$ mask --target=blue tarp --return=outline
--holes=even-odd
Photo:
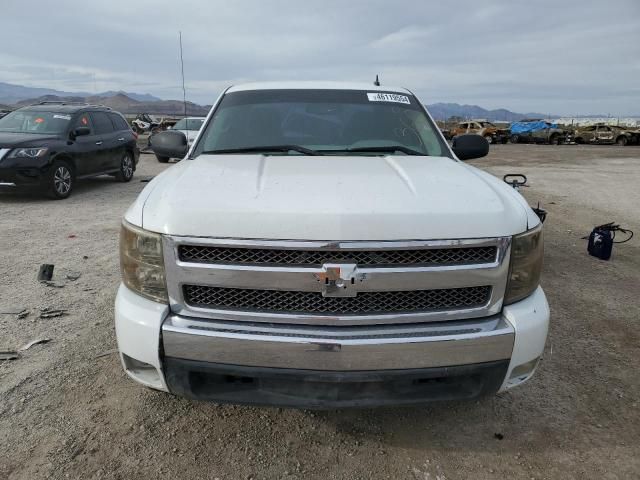
[[[536,121],[534,122],[516,122],[511,125],[510,130],[512,134],[516,134],[527,133],[532,132],[549,128],[557,128],[557,124],[551,124],[544,121]]]

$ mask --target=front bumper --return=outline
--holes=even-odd
[[[204,320],[171,314],[168,307],[144,299],[121,285],[116,302],[116,329],[119,349],[125,370],[133,379],[150,387],[194,398],[220,402],[270,404],[301,407],[335,407],[422,403],[431,400],[472,398],[514,386],[530,378],[543,351],[548,328],[549,312],[545,296],[540,288],[527,299],[504,308],[501,314],[482,319],[417,324],[364,327],[279,326],[270,324]]]
[[[39,189],[44,187],[47,171],[45,167],[0,167],[0,189],[12,191],[24,191],[32,189]]]

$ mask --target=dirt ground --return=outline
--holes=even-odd
[[[35,197],[0,195],[0,311],[28,309],[26,318],[0,313],[0,347],[18,347],[38,338],[52,339],[49,343],[32,346],[16,360],[0,361],[0,479],[80,478],[291,479],[313,478],[446,480],[457,479],[625,479],[640,478],[640,238],[616,247],[610,263],[586,255],[586,241],[581,239],[595,225],[614,220],[640,232],[640,147],[495,145],[489,157],[473,163],[495,174],[525,172],[531,185],[522,192],[532,204],[538,201],[547,209],[544,285],[552,310],[552,323],[544,359],[537,374],[526,386],[478,401],[438,404],[417,408],[317,412],[218,405],[191,401],[139,387],[125,376],[114,352],[113,304],[119,277],[117,245],[120,217],[145,184],[140,181],[168,168],[145,154],[131,184],[120,184],[107,177],[84,181],[69,200],[54,202]],[[36,274],[41,263],[55,263],[54,286],[37,283]],[[40,318],[42,308],[67,309],[64,317]]]

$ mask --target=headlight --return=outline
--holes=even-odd
[[[11,153],[10,157],[17,158],[38,158],[44,156],[48,150],[48,148],[42,147],[38,147],[36,148],[22,148],[16,149]]]
[[[120,253],[122,280],[128,288],[144,297],[157,302],[166,303],[168,299],[166,284],[161,235],[138,228],[123,221],[120,239]]]
[[[512,240],[511,253],[510,272],[504,302],[507,305],[521,300],[533,293],[539,284],[543,260],[543,238],[542,223],[536,227],[522,234],[514,236]]]

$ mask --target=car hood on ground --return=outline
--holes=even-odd
[[[0,132],[0,148],[13,148],[18,147],[39,146],[39,142],[50,140],[58,139],[58,136],[50,134],[14,133]]]
[[[512,235],[525,231],[532,221],[523,198],[501,181],[464,163],[442,157],[392,156],[378,157],[222,155],[202,155],[194,160],[185,160],[168,169],[150,183],[127,213],[126,220],[149,230],[167,234],[215,237],[327,240],[390,240],[474,238]]]

